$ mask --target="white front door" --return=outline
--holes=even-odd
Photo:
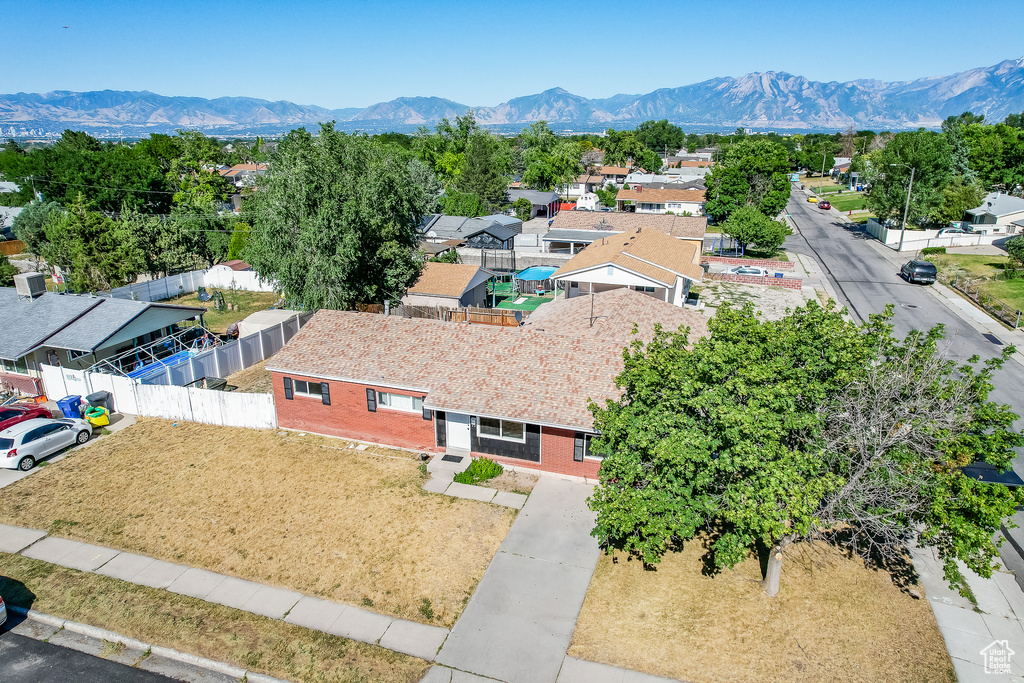
[[[470,416],[465,414],[460,414],[447,412],[445,416],[446,422],[447,444],[448,448],[468,451],[471,449],[470,428]]]

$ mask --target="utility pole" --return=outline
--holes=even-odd
[[[890,166],[904,166],[910,168],[911,172],[904,212],[903,216],[903,220],[898,252],[902,252],[907,226],[907,220],[909,205],[915,170],[915,168],[907,164],[890,164]]]
[[[823,160],[822,167],[821,176],[819,180],[819,195],[821,195],[822,186],[823,180],[824,169],[827,152],[823,152]]]

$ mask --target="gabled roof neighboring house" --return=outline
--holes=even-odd
[[[597,172],[606,177],[621,176],[627,176],[631,171],[631,169],[626,167],[612,166],[602,166]]]
[[[629,201],[653,203],[668,203],[672,202],[691,203],[702,203],[705,199],[705,192],[700,190],[670,189],[645,189],[638,189],[620,190],[616,197],[617,202],[625,202]]]
[[[481,248],[496,248],[507,249],[512,248],[514,237],[522,231],[522,222],[515,218],[502,216],[490,216],[478,218],[472,218],[434,214],[426,217],[420,228],[422,234],[428,239],[440,241],[457,240],[470,242],[470,246]],[[476,240],[479,244],[473,244],[474,238],[487,234],[491,239]]]
[[[457,307],[482,306],[486,300],[486,283],[494,274],[474,265],[426,262],[415,283],[409,287],[402,303],[414,305],[443,305]]]
[[[637,230],[610,235],[592,243],[574,256],[552,275],[552,279],[562,283],[566,299],[608,290],[622,288],[634,289],[679,307],[684,306],[692,284],[700,281],[703,271],[699,264],[700,244],[694,241],[674,239],[655,230]]]
[[[596,292],[593,297],[583,296],[557,300],[542,305],[527,318],[522,327],[527,330],[574,337],[591,337],[616,342],[626,348],[635,338],[646,342],[653,338],[655,325],[660,324],[666,331],[677,331],[681,328],[689,328],[688,342],[693,344],[708,335],[707,318],[696,311],[679,307],[627,288]],[[637,327],[637,334],[633,335],[634,323]]]
[[[627,206],[638,213],[650,213],[659,214],[688,212],[693,215],[703,215],[705,195],[704,190],[670,189],[647,189],[639,186],[632,189],[618,191],[615,199],[618,210],[627,210]]]
[[[699,261],[700,252],[692,242],[674,239],[654,230],[638,229],[606,237],[590,245],[559,268],[552,277],[556,279],[571,279],[583,271],[612,265],[620,267],[661,283],[663,287],[673,287],[677,276],[693,281],[700,281],[703,274]]]
[[[676,238],[702,241],[705,234],[708,220],[705,216],[694,216],[643,214],[628,212],[599,212],[571,211],[559,213],[554,219],[550,229],[622,232],[639,228],[651,229]]]
[[[521,198],[529,200],[534,206],[546,205],[559,201],[559,194],[552,192],[548,192],[536,190],[529,190],[519,189],[509,191],[509,198],[511,202]]]
[[[41,348],[70,350],[79,353],[94,353],[101,349],[118,346],[132,339],[204,313],[206,309],[178,305],[90,296],[62,295],[48,292],[33,298],[20,298],[14,288],[0,288],[0,358],[19,359]]]
[[[980,206],[966,211],[968,215],[972,216],[974,223],[1006,224],[1011,223],[1020,218],[1024,218],[1024,199],[999,192],[987,194]]]

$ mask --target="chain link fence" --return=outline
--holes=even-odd
[[[979,277],[972,278],[962,271],[941,271],[939,275],[939,280],[956,290],[975,303],[997,319],[1014,329],[1020,327],[1022,312],[1014,305],[985,293],[982,288],[991,279]]]

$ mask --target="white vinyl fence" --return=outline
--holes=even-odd
[[[207,377],[223,378],[272,356],[284,346],[313,315],[308,312],[227,344],[202,352],[145,379],[143,383],[123,376],[41,365],[42,379],[47,396],[55,400],[71,395],[87,396],[102,389],[113,394],[114,411],[118,412],[219,425],[258,428],[275,428],[277,424],[273,395],[225,392],[182,386]]]
[[[129,378],[45,365],[41,365],[42,377],[48,397],[55,400],[71,395],[85,397],[102,389],[113,393],[113,409],[117,412],[218,425],[266,429],[276,428],[277,424],[274,400],[271,394],[236,393],[177,386],[140,384]]]
[[[864,228],[867,232],[891,249],[904,252],[913,251],[929,247],[958,247],[982,245],[988,245],[1007,236],[1006,232],[987,234],[979,232],[975,233],[938,235],[939,230],[935,229],[927,230],[908,230],[900,250],[900,241],[903,230],[896,228],[889,228],[870,218]]]
[[[136,283],[113,289],[107,292],[96,292],[97,296],[155,302],[186,295],[197,291],[199,287],[204,286],[208,288],[262,292],[270,292],[275,291],[274,283],[260,279],[256,273],[251,271],[235,271],[225,268],[214,268],[207,270],[196,270],[162,278]]]

